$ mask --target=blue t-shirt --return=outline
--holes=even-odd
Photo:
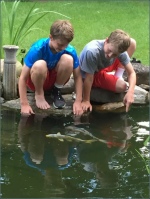
[[[72,161],[73,161],[75,157],[76,158],[75,152],[76,153],[75,147],[71,146],[69,146],[69,152],[68,159],[68,163],[63,165],[58,165],[56,161],[56,158],[53,151],[52,150],[50,146],[48,146],[44,152],[43,159],[41,163],[39,164],[34,163],[31,158],[30,155],[31,154],[27,151],[24,152],[24,156],[23,157],[27,165],[40,171],[43,175],[45,174],[45,170],[50,167],[50,168],[54,168],[60,170],[64,170],[68,168],[72,165]]]
[[[73,68],[74,66],[74,69],[78,67],[79,66],[79,62],[77,54],[75,48],[69,44],[65,49],[57,53],[52,53],[52,52],[49,45],[50,39],[51,38],[43,38],[33,43],[33,44],[26,55],[24,59],[24,64],[30,68],[31,68],[34,63],[38,60],[45,60],[47,64],[48,69],[53,69],[57,64],[60,59],[60,57],[64,54],[68,54],[72,56],[74,61]]]

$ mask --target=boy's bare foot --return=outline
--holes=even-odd
[[[50,108],[50,106],[45,99],[44,96],[40,95],[35,95],[36,105],[38,108],[42,109],[46,109]]]

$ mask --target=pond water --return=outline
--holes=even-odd
[[[131,198],[149,198],[149,175],[146,167],[148,159],[148,146],[144,148],[144,142],[149,136],[149,106],[139,106],[137,107],[132,107],[128,113],[99,113],[93,112],[83,116],[81,118],[72,116],[63,117],[59,116],[55,117],[50,116],[43,118],[39,115],[35,115],[28,117],[21,117],[19,112],[10,110],[1,110],[1,198]],[[59,132],[63,135],[70,136],[84,140],[92,140],[91,134],[101,140],[90,143],[82,142],[70,141],[54,138],[49,138],[45,136],[48,134],[57,134]],[[71,126],[71,130],[67,130],[68,126]]]

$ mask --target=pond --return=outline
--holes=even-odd
[[[1,198],[145,198],[149,198],[149,171],[146,167],[148,160],[148,146],[144,147],[144,142],[149,136],[149,106],[139,106],[137,107],[132,107],[128,113],[100,113],[94,112],[82,116],[81,118],[72,116],[49,116],[44,118],[39,115],[33,115],[29,117],[21,117],[20,113],[16,111],[3,109],[1,111]],[[57,134],[59,132],[67,137],[71,136],[75,139],[69,140],[58,138],[46,137],[47,134]],[[96,141],[92,136],[99,138]],[[81,139],[78,143],[76,139]],[[88,140],[94,140],[92,143]]]

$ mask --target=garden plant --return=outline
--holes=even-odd
[[[71,1],[67,0],[59,0],[55,1],[43,0],[32,1],[27,0],[17,1],[10,1],[3,0],[1,3],[2,33],[2,45],[13,43],[19,45],[19,49],[24,49],[28,50],[32,43],[40,38],[49,36],[49,28],[53,21],[59,19],[69,19],[73,25],[75,32],[75,36],[72,43],[76,48],[78,55],[86,44],[93,39],[105,38],[112,31],[118,28],[124,30],[129,33],[131,37],[135,39],[137,43],[137,49],[133,56],[142,61],[140,62],[148,67],[149,61],[149,1],[145,0],[141,1],[131,0],[107,0],[109,1],[101,0],[80,0],[82,1],[75,0]]]

